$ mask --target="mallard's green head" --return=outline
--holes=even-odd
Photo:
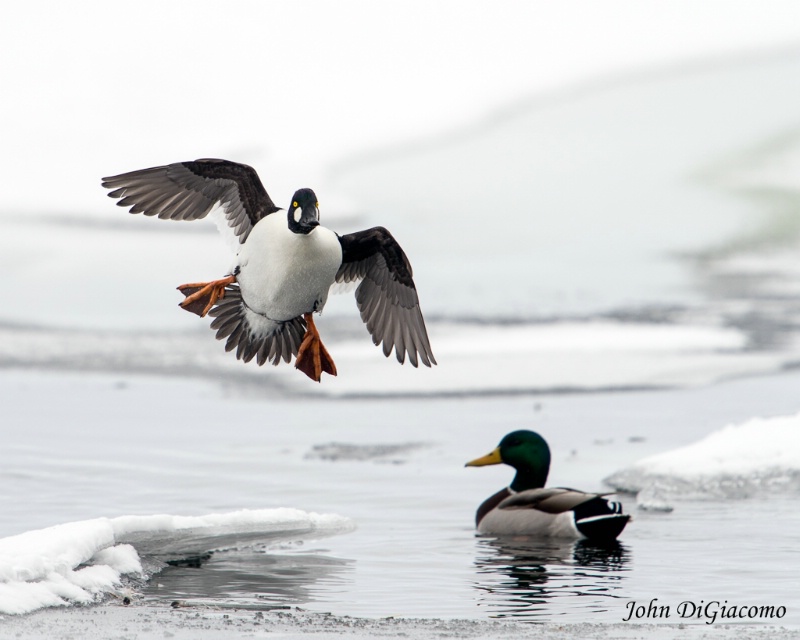
[[[537,433],[527,430],[520,430],[508,434],[501,441],[496,449],[487,455],[468,462],[465,466],[483,466],[504,463],[516,469],[517,473],[510,487],[515,491],[544,487],[549,470],[550,462],[550,450],[545,440]]]

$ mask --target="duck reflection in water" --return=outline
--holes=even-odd
[[[630,558],[629,548],[617,541],[598,543],[587,540],[571,541],[525,537],[478,537],[475,564],[478,578],[474,585],[479,592],[479,606],[488,609],[491,617],[507,617],[544,621],[578,612],[602,613],[609,610],[609,599],[623,598],[622,585]]]

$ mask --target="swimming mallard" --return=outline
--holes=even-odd
[[[480,533],[507,535],[531,535],[547,537],[582,537],[601,540],[615,540],[631,517],[622,513],[621,503],[607,501],[604,494],[588,493],[566,488],[544,488],[549,471],[551,456],[547,443],[539,434],[528,430],[518,430],[506,435],[495,450],[487,455],[468,462],[465,466],[483,466],[503,463],[515,467],[516,475],[510,486],[494,494],[482,503],[476,512],[476,527]]]

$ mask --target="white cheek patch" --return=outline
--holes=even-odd
[[[300,219],[302,215],[302,211],[300,207],[299,207],[297,208],[296,208],[293,214],[294,220],[299,223]]]

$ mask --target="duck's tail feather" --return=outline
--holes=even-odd
[[[226,287],[224,297],[218,301],[208,314],[214,318],[210,326],[214,329],[218,340],[226,340],[225,351],[236,351],[236,357],[246,363],[255,358],[259,366],[269,361],[276,366],[282,360],[288,363],[297,353],[305,333],[306,325],[302,316],[286,321],[275,321],[255,312],[244,303],[239,286],[235,283]]]
[[[575,525],[580,533],[590,539],[602,541],[615,540],[623,530],[631,518],[629,514],[622,514],[622,505],[618,502],[609,501],[598,495],[597,497],[582,504],[574,509]]]

